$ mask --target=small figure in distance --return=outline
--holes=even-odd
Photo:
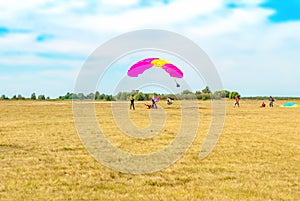
[[[239,108],[239,98],[236,94],[235,99],[234,107],[236,107],[236,104]]]
[[[166,102],[169,106],[170,105],[174,102],[174,98],[168,97]]]
[[[156,103],[154,99],[154,97],[153,95],[152,102],[152,108],[158,109],[157,108],[157,107]]]
[[[272,96],[270,96],[269,101],[269,107],[273,107],[273,104],[275,100],[274,99]]]
[[[131,109],[135,110],[134,102],[134,98],[132,94],[131,96],[130,101],[130,111]]]
[[[262,108],[266,107],[266,103],[265,105],[264,101],[260,107],[261,108]]]
[[[148,104],[143,104],[148,108],[146,109],[151,109],[152,107],[152,105]]]

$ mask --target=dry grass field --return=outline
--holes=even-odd
[[[233,101],[227,101],[225,122],[223,131],[218,143],[213,152],[204,161],[198,158],[202,143],[209,128],[211,114],[209,101],[200,101],[200,125],[197,136],[192,145],[185,155],[175,163],[167,168],[155,173],[136,175],[116,172],[98,163],[87,151],[83,146],[77,134],[72,113],[72,103],[68,101],[0,101],[0,200],[153,200],[254,200],[258,201],[267,200],[300,200],[300,108],[282,108],[278,107],[284,101],[276,101],[274,108],[258,108],[262,101],[248,100],[241,100],[241,108],[233,108]],[[148,153],[162,149],[175,137],[180,119],[180,112],[177,104],[166,107],[165,102],[158,103],[165,107],[167,118],[163,132],[153,138],[144,140],[131,138],[119,132],[112,118],[110,103],[96,104],[97,117],[107,137],[115,146],[132,153]],[[130,117],[133,123],[141,127],[147,126],[150,122],[148,116],[149,111],[145,107],[142,102],[136,102],[136,111],[130,111]]]

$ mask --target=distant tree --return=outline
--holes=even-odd
[[[66,99],[79,99],[79,96],[75,93],[71,93],[69,97],[67,98],[66,96]]]
[[[49,100],[50,100],[50,97],[48,95],[46,99]]]
[[[145,100],[145,95],[141,92],[140,92],[134,96],[134,99],[138,101],[142,101]]]
[[[87,95],[86,98],[92,100],[96,99],[95,98],[95,94],[93,93],[91,93]]]
[[[132,90],[131,94],[134,95],[139,93],[139,90]]]
[[[232,99],[234,99],[237,95],[240,99],[240,96],[238,92],[234,91],[232,91],[231,93],[230,91],[229,98]]]
[[[211,91],[207,85],[202,91],[202,93],[206,94],[210,94],[211,92]]]
[[[42,94],[38,96],[38,100],[45,100],[45,96]]]
[[[67,94],[63,96],[59,96],[60,101],[61,100],[65,100],[72,99],[72,94],[68,92],[67,93]]]
[[[100,94],[99,98],[100,100],[104,100],[106,95],[103,93],[101,94]]]
[[[104,98],[105,101],[113,101],[114,100],[112,95],[105,95]]]
[[[211,94],[202,94],[201,98],[202,96],[202,100],[206,100],[211,99]]]
[[[221,90],[223,91],[216,91],[213,95],[214,98],[228,98],[230,93],[230,92],[226,90]]]
[[[180,93],[183,95],[188,94],[192,94],[194,93],[188,90],[184,90]]]
[[[150,99],[150,94],[144,94],[145,101],[146,100],[150,100],[151,98]]]
[[[225,94],[225,98],[229,98],[230,91],[226,90],[223,90],[222,93]]]
[[[64,99],[72,99],[73,98],[71,93],[67,92],[67,93],[64,97]]]
[[[197,91],[196,90],[195,95],[198,100],[202,99],[202,92],[201,91]]]
[[[17,96],[15,94],[11,99],[13,100],[17,100]]]
[[[115,99],[120,100],[128,100],[131,95],[131,93],[129,92],[118,92],[120,93],[116,94]]]
[[[83,93],[78,93],[77,97],[78,95],[78,99],[82,100],[86,98],[85,97]]]
[[[3,94],[0,98],[0,100],[7,100],[8,98]]]
[[[26,98],[24,97],[20,94],[18,94],[17,99],[18,100],[24,100]]]
[[[95,96],[95,100],[100,100],[100,92],[98,91],[96,91]]]
[[[33,93],[31,95],[31,100],[36,100],[36,95],[37,94]]]
[[[153,93],[151,97],[152,99],[152,96],[158,97],[160,95],[156,93]]]
[[[121,92],[119,99],[120,100],[127,100],[127,99],[129,95],[129,94],[125,92]]]

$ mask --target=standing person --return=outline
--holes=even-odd
[[[269,101],[269,106],[272,107],[273,107],[273,104],[275,100],[274,99],[272,96],[270,96]]]
[[[236,94],[235,99],[234,107],[236,107],[236,104],[239,108],[239,98]]]
[[[154,99],[154,97],[153,95],[152,102],[152,108],[158,109],[157,108],[157,107],[156,103]]]
[[[130,101],[130,111],[131,109],[135,110],[134,102],[134,98],[132,94],[131,96]]]

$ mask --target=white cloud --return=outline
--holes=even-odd
[[[15,0],[0,3],[0,25],[12,29],[20,29],[29,30],[29,33],[15,33],[0,37],[0,52],[24,52],[24,55],[11,55],[0,59],[0,65],[5,66],[30,66],[62,66],[62,68],[69,69],[61,73],[67,73],[74,70],[78,71],[82,64],[80,61],[47,59],[35,56],[39,52],[75,55],[83,58],[87,56],[102,43],[109,39],[122,33],[138,29],[151,28],[167,29],[187,36],[198,43],[214,61],[227,88],[233,88],[237,85],[242,92],[253,91],[258,88],[262,82],[273,82],[280,79],[285,75],[286,83],[283,88],[278,85],[274,91],[283,91],[288,84],[300,85],[295,73],[288,73],[294,71],[299,72],[299,65],[298,58],[300,43],[300,26],[299,22],[275,24],[269,23],[268,18],[274,11],[261,8],[257,6],[264,0],[223,1],[219,0],[209,1],[181,0],[173,1],[168,4],[156,3],[149,6],[139,7],[137,0],[121,1],[103,0],[92,6],[90,1],[77,0],[73,1],[47,0],[43,1],[35,0],[29,0],[23,3]],[[38,44],[34,39],[41,34],[51,34],[55,38]],[[243,6],[231,10],[225,6],[229,1]],[[251,80],[244,78],[250,75],[254,75],[259,82],[253,84]],[[234,74],[238,84],[231,81]],[[292,94],[300,93],[295,87]],[[53,69],[45,71],[55,76],[55,73],[51,73]],[[0,73],[4,74],[5,70],[1,67]],[[272,76],[267,75],[272,69]],[[282,66],[288,70],[283,72]],[[48,77],[43,73],[39,75]],[[3,75],[0,79],[4,80]]]
[[[133,6],[138,4],[139,2],[139,0],[125,0],[127,1],[121,0],[102,0],[101,2],[103,6],[112,6],[116,7],[117,5],[117,7],[128,6]]]

